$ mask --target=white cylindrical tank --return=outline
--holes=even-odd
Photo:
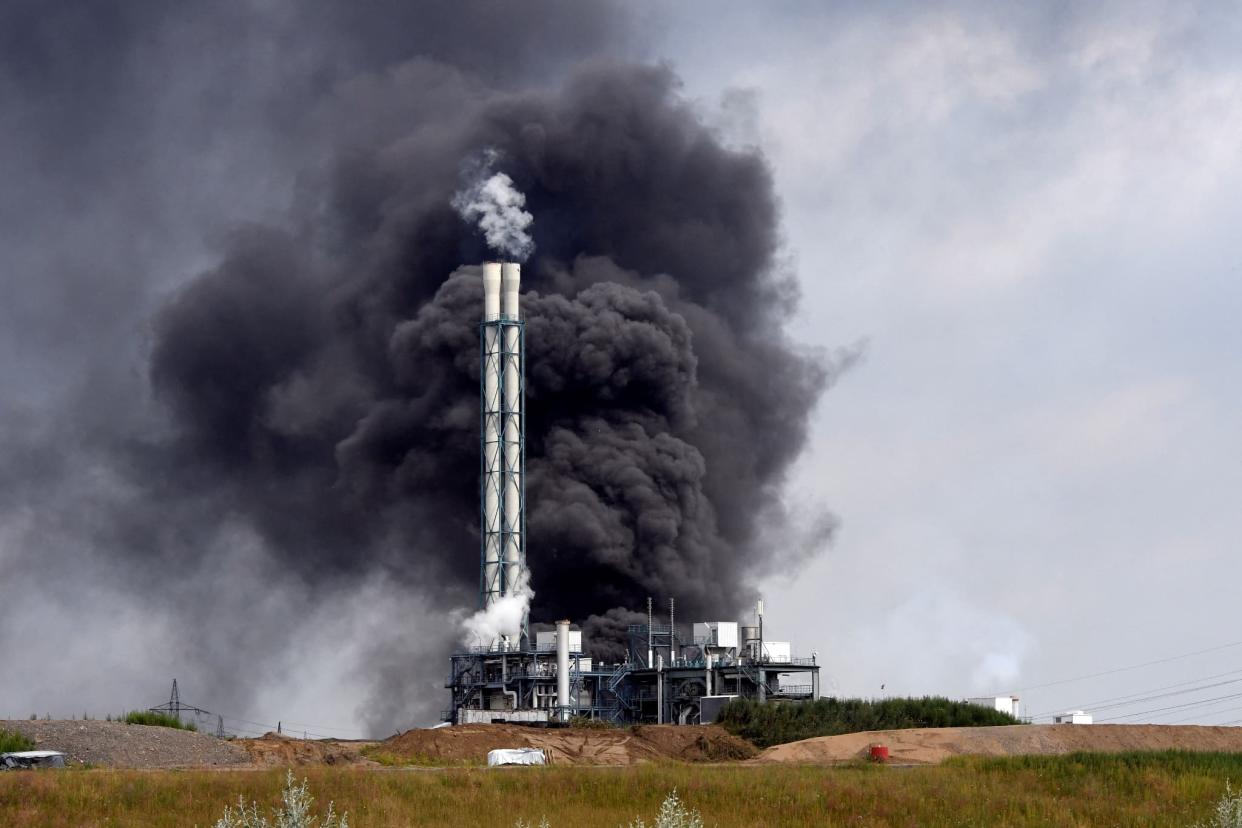
[[[570,678],[569,657],[569,620],[561,620],[556,622],[557,634],[556,638],[557,652],[557,697],[558,717],[562,720],[567,720],[568,716]]]
[[[522,403],[520,338],[517,326],[504,326],[504,421],[502,426],[504,439],[504,463],[506,474],[504,497],[505,547],[502,551],[505,574],[505,594],[519,581],[521,565],[521,534],[523,530],[521,508],[522,475],[520,442]],[[520,280],[520,264],[507,262],[502,265],[502,317],[508,320],[520,320],[519,294]]]
[[[484,600],[485,606],[490,606],[498,596],[501,557],[499,520],[502,480],[499,451],[501,402],[499,398],[500,372],[499,344],[496,327],[484,327],[483,332],[483,457],[484,571],[485,589]],[[483,267],[484,293],[484,321],[494,321],[500,318],[502,270],[500,262],[486,262]]]

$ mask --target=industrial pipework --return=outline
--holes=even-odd
[[[525,567],[524,430],[524,323],[519,310],[520,264],[489,262],[483,265],[484,311],[480,329],[481,366],[480,377],[481,411],[481,553],[480,606],[485,609],[519,588]],[[523,617],[519,641],[491,642],[502,649],[529,646],[528,619]]]

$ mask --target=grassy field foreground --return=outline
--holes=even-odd
[[[626,768],[552,768],[400,770],[310,768],[295,775],[308,777],[320,813],[334,800],[338,811],[348,810],[352,828],[394,828],[398,826],[512,826],[518,818],[536,822],[545,814],[554,828],[617,827],[640,815],[650,822],[666,793],[675,788],[686,804],[702,813],[706,826],[1084,826],[1188,826],[1208,814],[1229,779],[1242,780],[1242,755],[1170,753],[953,760],[941,766],[902,769],[863,765],[846,767],[650,765]],[[210,826],[239,794],[264,806],[277,804],[285,772],[65,770],[0,774],[0,825],[75,826]]]

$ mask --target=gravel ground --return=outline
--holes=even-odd
[[[102,721],[24,720],[0,720],[0,729],[21,733],[36,741],[36,749],[64,752],[69,763],[113,767],[138,768],[163,768],[246,765],[251,759],[244,748],[205,734],[168,728]]]

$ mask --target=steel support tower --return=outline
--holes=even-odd
[[[517,291],[520,271],[517,265],[488,263],[484,266],[486,295],[484,320],[480,323],[480,524],[481,554],[479,607],[484,610],[517,590],[526,589],[525,440],[524,398],[525,394],[525,331],[518,307]],[[523,614],[518,641],[488,642],[504,649],[529,649],[529,618]],[[500,280],[495,278],[503,266],[504,300],[502,307],[499,295]]]

